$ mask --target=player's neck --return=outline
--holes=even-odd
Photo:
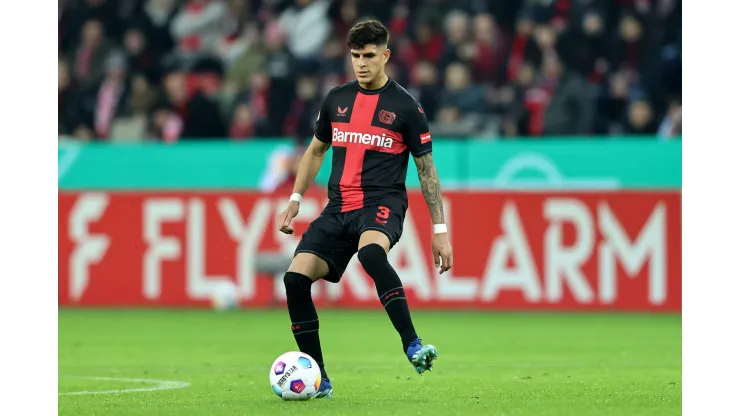
[[[365,89],[370,91],[379,89],[383,87],[387,82],[389,78],[388,77],[385,73],[383,73],[377,78],[371,82],[366,84],[361,83],[359,84],[361,88]]]

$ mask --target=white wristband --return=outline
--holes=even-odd
[[[290,197],[289,201],[295,201],[300,203],[302,200],[302,195],[299,193],[293,193]]]
[[[434,224],[433,227],[433,232],[434,234],[447,233],[447,228],[446,224]]]

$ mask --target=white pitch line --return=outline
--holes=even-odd
[[[74,377],[77,378],[82,378],[94,380],[127,382],[144,383],[151,383],[156,385],[148,387],[124,389],[89,391],[63,392],[59,393],[59,396],[68,395],[85,395],[108,394],[114,394],[138,392],[146,392],[184,388],[190,386],[189,382],[162,380],[128,378],[106,377]]]

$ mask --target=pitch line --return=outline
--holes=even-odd
[[[88,391],[62,392],[58,393],[59,396],[72,395],[87,395],[110,394],[115,394],[139,392],[146,392],[178,389],[190,386],[188,382],[164,380],[129,378],[107,377],[73,377],[76,378],[80,378],[104,381],[113,381],[139,383],[147,383],[154,384],[153,386],[147,387],[123,389]]]

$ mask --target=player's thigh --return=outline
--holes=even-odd
[[[387,253],[390,249],[391,245],[391,241],[389,236],[384,232],[378,230],[372,229],[365,229],[360,236],[358,247],[358,250],[368,245],[372,244],[376,244],[382,246]]]
[[[308,277],[315,281],[322,278],[331,282],[338,282],[343,274],[352,257],[357,251],[357,242],[352,240],[346,231],[338,215],[325,215],[321,214],[309,227],[302,237],[296,249],[293,263],[290,270],[300,274],[311,273]]]
[[[305,252],[298,252],[293,258],[287,271],[300,274],[308,277],[313,281],[319,280],[329,274],[329,266],[327,262],[316,254]]]
[[[390,200],[363,209],[362,215],[360,215],[358,227],[359,231],[359,240],[358,249],[370,244],[380,244],[387,252],[398,242],[402,234],[405,215],[405,208],[401,203]]]

